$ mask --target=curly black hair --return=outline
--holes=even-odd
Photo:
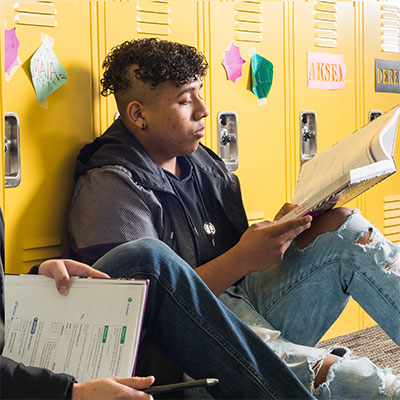
[[[136,78],[145,82],[150,82],[154,89],[162,82],[171,81],[175,83],[178,87],[189,82],[194,78],[203,78],[209,65],[204,56],[194,47],[164,40],[160,40],[153,38],[144,38],[125,42],[113,48],[104,60],[103,65],[104,72],[103,77],[100,82],[102,86],[101,94],[104,96],[129,88],[130,83],[127,74],[128,68],[134,64],[139,66],[134,71]]]

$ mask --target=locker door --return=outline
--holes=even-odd
[[[155,37],[165,40],[175,41],[193,46],[198,48],[198,6],[197,1],[177,0],[165,1],[143,0],[132,1],[126,0],[104,0],[104,18],[100,27],[99,36],[102,41],[100,45],[100,66],[109,51],[115,46],[127,40],[149,37]],[[102,118],[101,133],[110,125],[115,116],[117,109],[113,96],[109,96],[106,100],[102,99],[101,102],[107,106],[103,110],[106,118]]]
[[[20,138],[21,180],[18,186],[5,188],[5,212],[7,245],[6,250],[6,266],[8,272],[26,272],[30,267],[41,260],[62,255],[66,242],[64,238],[66,213],[73,185],[73,173],[76,154],[83,144],[92,139],[92,102],[90,12],[89,2],[85,0],[60,1],[52,3],[35,0],[18,2],[10,1],[1,2],[4,8],[6,29],[16,28],[16,34],[20,43],[18,55],[24,65],[7,81],[2,67],[1,78],[4,112],[15,113],[19,118]],[[50,37],[54,42],[53,49],[60,63],[67,72],[67,82],[40,104],[33,88],[30,77],[25,68],[30,58],[42,43],[43,35]]]
[[[378,2],[365,2],[363,7],[364,17],[364,28],[363,33],[364,41],[365,69],[364,94],[363,124],[367,124],[370,114],[374,113],[385,112],[400,102],[400,93],[380,92],[375,91],[375,60],[382,60],[400,63],[400,43],[389,46],[391,35],[385,35],[386,32],[400,32],[400,2],[376,1]],[[395,205],[391,204],[398,196],[400,199],[400,175],[397,173],[366,193],[366,209],[367,217],[392,240],[396,242],[400,242],[400,224],[385,219],[385,208],[391,209]],[[400,145],[398,136],[395,157],[398,165],[400,161]],[[390,215],[394,218],[393,211]]]
[[[238,168],[235,172],[240,178],[245,208],[250,222],[265,219],[272,219],[286,200],[286,171],[285,144],[286,140],[285,109],[285,39],[283,26],[284,16],[284,4],[280,1],[209,1],[209,52],[210,70],[208,78],[210,83],[210,108],[211,142],[207,143],[218,153],[218,114],[223,111],[236,112],[238,121]],[[251,55],[253,51],[273,63],[273,83],[267,98],[267,104],[259,105],[255,94],[250,89],[250,71]],[[225,50],[230,49],[232,43],[239,47],[241,56],[245,61],[243,65],[242,74],[235,82],[229,80],[223,65]]]
[[[355,94],[355,62],[354,58],[355,48],[354,18],[355,12],[353,1],[303,1],[293,1],[294,15],[293,19],[294,33],[294,107],[296,142],[300,137],[300,115],[303,110],[315,110],[317,121],[317,138],[318,152],[324,150],[356,129]],[[344,89],[322,89],[308,88],[308,62],[307,58],[309,51],[325,55],[343,55],[346,69],[346,75]]]
[[[388,68],[400,69],[400,1],[378,1],[374,2],[364,1],[362,13],[364,20],[362,34],[364,46],[364,100],[362,116],[362,123],[366,124],[373,113],[377,115],[381,112],[386,112],[400,102],[400,93],[377,92],[375,88],[375,80],[376,76],[375,67],[376,60],[382,60],[389,63],[397,63]],[[398,172],[365,193],[365,216],[390,240],[396,243],[400,242],[400,176]],[[398,167],[400,162],[400,132],[398,132],[395,153],[395,159]],[[364,325],[369,326],[375,322],[365,313]],[[386,81],[390,81],[390,76],[387,77]]]
[[[4,135],[5,131],[5,125],[3,103],[3,92],[4,86],[2,81],[0,78],[0,139],[1,143],[4,143],[5,137]],[[4,154],[5,153],[1,152],[0,165],[0,206],[4,214]],[[0,4],[0,21],[4,21],[5,17],[5,9],[4,4]],[[0,52],[0,70],[3,71],[5,67],[5,63],[4,56],[3,52]],[[4,48],[4,29],[0,33],[0,48]]]
[[[354,27],[355,13],[355,2],[330,0],[324,1],[315,1],[295,0],[293,4],[293,65],[294,127],[293,146],[295,150],[296,166],[296,173],[292,175],[297,177],[297,172],[300,165],[300,118],[302,111],[311,111],[315,113],[317,134],[317,147],[320,152],[357,129],[355,77],[355,31]],[[308,52],[318,53],[318,60],[322,66],[325,57],[327,64],[332,62],[328,56],[335,55],[343,56],[346,70],[344,89],[321,89],[308,87]],[[350,332],[361,328],[360,323],[360,308],[355,302],[351,301],[342,315],[328,333],[325,338]],[[335,79],[328,73],[319,77],[321,80]],[[354,201],[347,206],[355,207]]]

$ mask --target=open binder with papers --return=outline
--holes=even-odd
[[[56,372],[64,372],[72,375],[80,382],[113,376],[130,377],[134,371],[147,293],[148,284],[146,280],[129,280],[72,278],[72,285],[68,296],[63,296],[58,293],[53,279],[36,275],[5,275],[5,302],[6,306],[5,343],[3,355],[29,366],[43,367]]]
[[[317,215],[335,206],[341,206],[354,198],[397,171],[393,156],[400,112],[400,104],[392,109],[303,164],[300,170],[294,196],[291,203],[298,206],[278,221],[282,222],[308,214]]]

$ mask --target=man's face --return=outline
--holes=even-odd
[[[171,82],[162,83],[154,92],[153,99],[149,104],[144,105],[143,113],[146,123],[146,128],[142,136],[144,146],[149,155],[155,162],[161,166],[175,157],[190,154],[196,150],[201,139],[204,135],[204,123],[203,119],[209,115],[208,109],[204,103],[201,95],[201,91],[203,84],[201,80],[197,79],[189,83],[177,88],[175,84]]]

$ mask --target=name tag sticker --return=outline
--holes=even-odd
[[[375,92],[381,92],[400,93],[400,61],[377,59],[375,59]]]
[[[346,68],[343,55],[308,52],[308,88],[319,89],[343,89],[345,84],[346,72]]]

